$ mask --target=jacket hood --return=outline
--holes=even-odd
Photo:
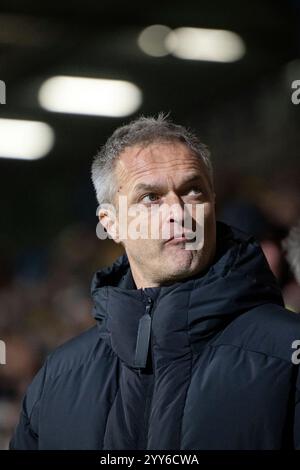
[[[164,360],[172,360],[192,349],[198,351],[238,316],[262,304],[270,303],[284,306],[279,286],[257,241],[251,236],[222,222],[217,221],[217,241],[215,258],[210,267],[204,272],[171,285],[151,288],[137,289],[133,279],[127,255],[123,254],[109,267],[97,271],[93,277],[91,291],[94,302],[93,315],[98,323],[101,335],[119,357],[123,361],[130,367],[136,367],[136,346],[140,321],[144,314],[149,296],[153,300],[152,327],[153,344],[158,357]]]

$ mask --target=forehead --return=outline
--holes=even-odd
[[[146,146],[136,145],[125,149],[119,156],[116,166],[116,171],[119,182],[125,183],[130,181],[131,183],[138,180],[147,178],[156,177],[173,174],[174,176],[182,174],[189,170],[201,174],[205,172],[204,164],[198,156],[194,154],[188,146],[178,141],[172,141],[170,142],[155,142]]]

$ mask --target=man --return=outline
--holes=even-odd
[[[257,242],[250,236],[215,220],[215,198],[209,152],[196,136],[183,127],[174,124],[161,114],[156,118],[141,117],[114,132],[94,160],[92,176],[98,199],[100,225],[116,242],[124,244],[125,252],[111,266],[96,273],[93,280],[94,315],[97,325],[58,348],[49,356],[27,391],[19,423],[9,446],[13,449],[184,449],[267,449],[300,448],[300,382],[297,365],[292,362],[292,345],[295,339],[300,339],[300,319],[293,313],[285,310],[278,285]],[[134,237],[132,229],[135,216],[130,208],[143,207],[142,226],[165,205],[168,209],[159,220],[160,237]],[[127,204],[127,236],[123,236],[125,221],[119,217],[121,197],[125,197]],[[195,227],[202,236],[197,249],[190,249]],[[189,207],[193,225],[186,229],[184,206]],[[169,228],[169,235],[162,237],[164,228]],[[198,207],[203,218],[195,216]]]

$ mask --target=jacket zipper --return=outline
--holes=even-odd
[[[149,347],[150,347],[151,358],[151,362],[153,375],[153,380],[149,387],[151,387],[149,396],[148,394],[145,406],[144,418],[145,434],[144,448],[148,448],[148,427],[149,419],[151,412],[153,398],[155,382],[155,364],[153,354],[152,328],[151,328],[154,310],[155,301],[151,298],[147,296],[146,314],[151,317],[150,330],[149,342],[148,342],[146,362],[148,357]]]
[[[148,449],[148,442],[149,436],[148,438],[149,430],[149,420],[151,412],[153,399],[155,383],[155,363],[153,353],[153,344],[152,335],[151,333],[150,341],[151,361],[153,376],[153,380],[151,385],[150,386],[152,387],[150,391],[151,393],[148,397],[148,405],[145,411],[145,433],[146,431],[145,440],[145,449]]]
[[[135,355],[135,367],[144,368],[146,367],[149,349],[150,344],[152,319],[151,312],[153,305],[153,301],[151,297],[147,297],[147,302],[144,315],[140,318],[139,323],[138,329],[136,346]]]

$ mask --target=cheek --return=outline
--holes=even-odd
[[[206,226],[212,226],[213,228],[215,218],[214,205],[210,202],[209,202],[202,204],[198,207],[194,206],[192,210],[192,214],[193,224],[195,227],[196,223],[202,227],[207,228]]]
[[[214,224],[215,216],[215,212],[213,203],[209,202],[210,203],[205,203],[204,212],[204,219],[205,223],[207,223]]]
[[[157,263],[160,259],[160,246],[156,240],[146,239],[129,240],[131,239],[125,241],[124,246],[125,250],[139,260],[144,264],[149,264],[148,265]]]

